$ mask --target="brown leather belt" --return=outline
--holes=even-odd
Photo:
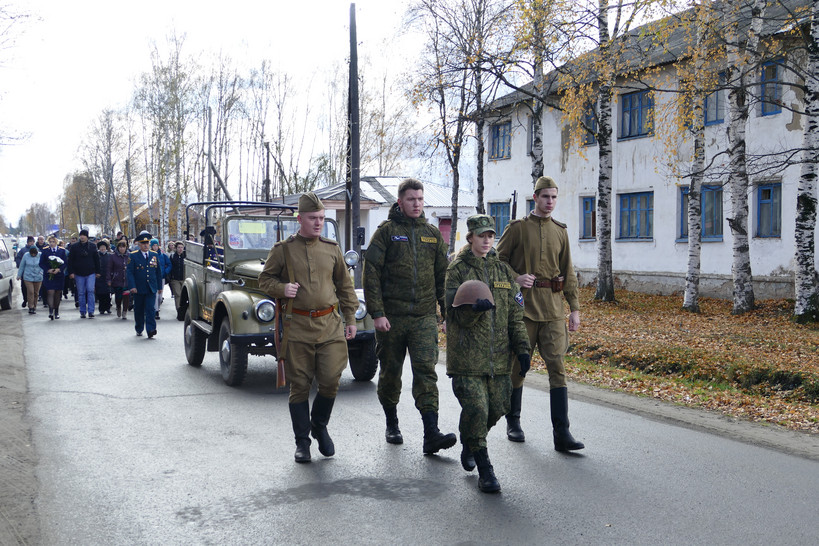
[[[563,289],[564,281],[564,277],[556,277],[552,279],[543,279],[535,280],[533,286],[540,288],[551,288],[553,292],[561,292]]]
[[[326,309],[316,310],[305,310],[294,308],[293,307],[292,312],[299,315],[306,316],[313,318],[324,316],[334,311],[335,307],[334,305]]]

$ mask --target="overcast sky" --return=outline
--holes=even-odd
[[[345,59],[349,50],[349,0],[315,0],[308,2],[285,0],[142,0],[138,2],[120,2],[108,0],[12,0],[33,15],[12,50],[2,52],[4,65],[0,69],[0,121],[6,134],[10,131],[30,135],[23,143],[0,147],[0,198],[3,216],[14,225],[27,208],[34,202],[56,203],[64,177],[78,167],[77,150],[92,121],[107,107],[118,108],[129,101],[137,76],[149,69],[149,53],[152,41],[161,44],[171,31],[187,34],[183,53],[192,54],[224,51],[234,58],[268,58],[289,73],[309,73]],[[390,39],[399,30],[406,0],[359,0],[355,3],[360,56],[378,57],[400,54]]]

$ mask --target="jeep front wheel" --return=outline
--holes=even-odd
[[[205,333],[198,328],[192,323],[192,319],[190,315],[190,310],[184,315],[184,326],[183,330],[185,354],[189,365],[196,367],[201,366],[206,352],[206,343],[207,339]]]
[[[348,344],[348,354],[351,371],[355,381],[369,381],[373,379],[378,367],[378,360],[376,354],[376,342],[374,338],[366,341]]]
[[[246,346],[234,344],[230,342],[230,325],[229,321],[226,317],[221,324],[219,332],[218,350],[222,376],[226,384],[230,386],[239,386],[243,381],[247,370],[248,352]]]

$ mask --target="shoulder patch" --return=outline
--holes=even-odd
[[[409,242],[408,236],[404,235],[392,235],[391,237],[391,241],[398,242]]]
[[[524,307],[524,300],[521,292],[518,292],[515,296],[515,300],[518,304],[520,307]]]
[[[556,220],[552,217],[550,217],[553,223],[565,229],[567,229],[567,225]]]
[[[320,240],[325,243],[331,244],[337,246],[338,246],[338,242],[332,239],[321,236],[319,236],[319,240]]]

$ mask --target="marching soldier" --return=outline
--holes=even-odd
[[[298,233],[272,247],[259,278],[260,288],[272,298],[289,298],[285,320],[284,332],[280,357],[285,359],[286,376],[290,382],[289,407],[296,445],[295,462],[310,462],[310,434],[317,440],[320,453],[328,457],[335,454],[334,444],[327,430],[341,375],[347,364],[348,357],[346,339],[354,339],[356,332],[355,312],[359,303],[340,249],[335,241],[321,236],[325,218],[324,206],[312,191],[299,197]],[[309,393],[314,377],[318,384],[318,391],[310,412]]]
[[[364,289],[368,308],[374,320],[380,366],[377,394],[386,416],[386,442],[399,445],[404,441],[398,425],[397,406],[400,397],[402,369],[405,357],[409,351],[413,376],[412,392],[424,426],[423,452],[428,455],[456,444],[455,434],[442,434],[438,427],[438,396],[436,366],[438,358],[436,301],[445,317],[444,298],[444,285],[447,265],[446,246],[438,229],[427,222],[423,212],[423,183],[414,179],[406,179],[399,185],[397,203],[391,208],[387,221],[381,224],[372,237],[365,256]]]
[[[162,274],[158,254],[148,249],[151,236],[147,231],[142,231],[136,238],[138,249],[130,253],[130,259],[126,268],[127,281],[134,307],[135,328],[137,336],[142,336],[143,329],[147,329],[147,333],[149,340],[156,335],[155,306],[156,294],[161,284]]]
[[[508,263],[516,273],[516,282],[522,287],[525,304],[524,320],[532,349],[536,346],[547,367],[550,385],[550,402],[554,444],[556,451],[583,450],[584,444],[574,439],[569,430],[567,386],[565,375],[564,356],[568,346],[568,332],[577,330],[580,325],[579,303],[577,293],[577,280],[572,263],[566,226],[552,217],[558,194],[558,187],[552,178],[543,176],[537,180],[534,189],[535,209],[525,218],[511,222],[502,236],[497,249],[500,259]],[[507,416],[507,435],[510,441],[524,442],[525,437],[520,425],[523,379],[517,372],[517,367],[512,373],[511,411]],[[568,331],[566,327],[563,296],[570,308]]]

